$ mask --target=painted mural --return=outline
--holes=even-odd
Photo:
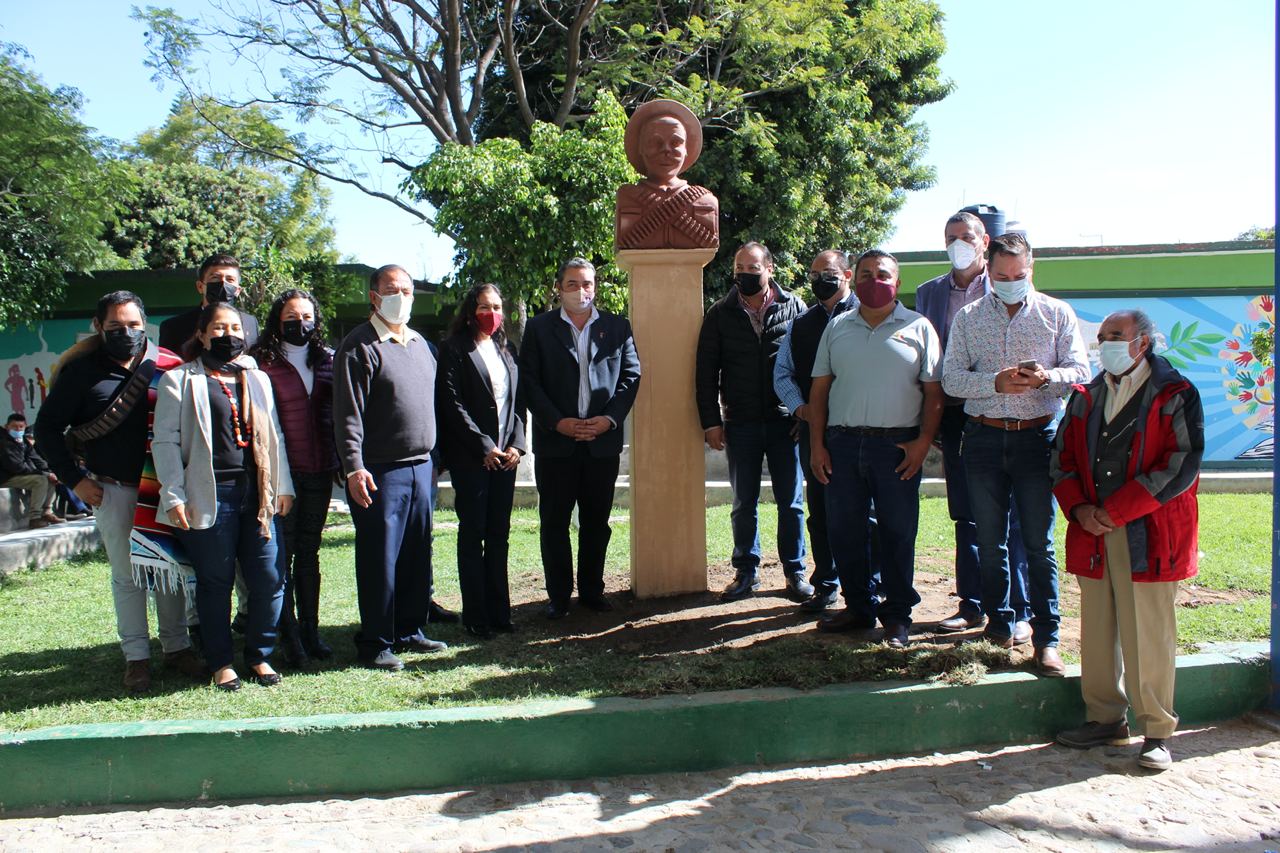
[[[1157,327],[1156,351],[1170,360],[1200,391],[1205,413],[1206,463],[1251,463],[1269,466],[1273,455],[1274,395],[1275,369],[1265,342],[1274,332],[1274,301],[1271,295],[1251,296],[1082,297],[1069,300],[1077,313],[1094,368],[1098,369],[1097,329],[1111,311],[1138,306],[1151,316]]]

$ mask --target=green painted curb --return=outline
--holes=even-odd
[[[366,793],[536,779],[594,777],[926,752],[978,745],[1046,741],[1058,730],[1083,721],[1077,668],[1062,679],[1040,679],[1025,673],[997,673],[972,686],[909,683],[840,685],[807,692],[784,689],[750,690],[648,699],[566,700],[436,711],[218,721],[176,721],[58,727],[0,736],[0,813],[39,807]],[[1232,718],[1262,705],[1268,691],[1267,644],[1241,644],[1179,659],[1176,702],[1184,724]]]

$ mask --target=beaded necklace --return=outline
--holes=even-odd
[[[246,420],[243,424],[243,432],[239,408],[237,402],[228,385],[218,374],[211,374],[216,380],[229,401],[234,434],[234,440],[237,447],[242,449],[248,447],[252,434],[251,426]]]

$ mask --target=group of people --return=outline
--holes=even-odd
[[[919,597],[913,579],[922,466],[932,445],[942,449],[949,511],[954,522],[957,612],[932,626],[938,634],[981,630],[980,637],[1003,648],[1032,643],[1034,668],[1045,677],[1064,675],[1059,643],[1058,570],[1052,539],[1057,504],[1068,520],[1065,569],[1080,578],[1082,687],[1090,722],[1059,735],[1060,743],[1079,748],[1128,740],[1127,708],[1132,707],[1146,737],[1138,762],[1162,770],[1172,760],[1165,741],[1178,724],[1173,708],[1176,583],[1197,573],[1196,489],[1204,444],[1202,407],[1195,387],[1153,351],[1155,330],[1147,314],[1135,309],[1108,315],[1097,332],[1102,370],[1094,377],[1073,308],[1035,289],[1033,248],[1019,232],[990,236],[979,216],[960,211],[946,221],[943,238],[952,269],[918,287],[915,312],[901,304],[898,261],[880,249],[865,251],[852,263],[839,249],[820,252],[811,263],[807,280],[817,302],[811,308],[776,284],[771,253],[762,243],[746,243],[734,255],[735,284],[705,315],[697,350],[697,404],[707,444],[728,456],[735,579],[720,595],[730,601],[750,596],[760,587],[758,516],[762,468],[767,463],[777,507],[777,550],[787,594],[827,632],[873,631],[890,647],[906,647]],[[806,485],[813,571],[806,580],[803,481]],[[827,615],[841,594],[845,607]]]
[[[551,619],[566,616],[576,583],[569,523],[578,509],[577,601],[592,610],[610,611],[602,576],[625,420],[636,397],[640,371],[629,322],[595,307],[595,269],[585,258],[566,261],[554,282],[559,308],[529,320],[521,353],[504,338],[502,293],[491,283],[470,289],[439,349],[409,327],[414,282],[401,266],[382,266],[370,278],[371,315],[333,351],[324,343],[321,307],[310,293],[294,289],[276,298],[261,332],[253,316],[234,307],[241,288],[239,262],[229,255],[213,255],[197,271],[200,306],[161,323],[159,346],[147,339],[145,305],[130,291],[111,292],[98,301],[92,335],[62,356],[34,433],[52,469],[41,483],[60,479],[91,507],[108,557],[127,689],[144,693],[151,682],[147,595],[153,594],[165,666],[232,692],[243,685],[233,654],[232,590],[239,597],[245,679],[267,687],[281,682],[270,656],[280,646],[292,666],[333,654],[319,634],[319,547],[335,482],[345,484],[354,523],[360,627],[355,639],[359,663],[382,671],[403,669],[398,653],[439,651],[447,646],[423,633],[426,622],[461,621],[467,633],[482,639],[513,630],[507,578],[507,543],[517,467],[528,447],[525,412],[529,410],[541,499],[541,539]],[[450,470],[459,520],[458,568],[463,605],[460,617],[433,601],[431,543],[436,458]],[[194,578],[194,608],[185,591]]]
[[[159,346],[147,341],[142,300],[123,290],[102,297],[93,322],[96,334],[63,356],[35,431],[55,475],[93,508],[108,556],[128,689],[145,691],[150,680],[146,595],[153,590],[166,666],[239,690],[231,633],[231,590],[243,590],[244,663],[251,681],[268,686],[281,682],[269,659],[279,643],[292,663],[333,654],[318,636],[319,546],[333,482],[344,484],[355,528],[359,663],[378,670],[402,670],[401,654],[445,649],[427,634],[427,623],[460,619],[432,599],[432,510],[436,467],[448,468],[455,493],[463,628],[478,639],[513,630],[506,561],[516,467],[533,446],[548,619],[568,614],[576,583],[578,605],[607,612],[603,570],[626,418],[642,375],[629,322],[594,306],[595,267],[582,257],[565,261],[554,280],[556,307],[528,320],[519,352],[504,336],[502,292],[491,283],[469,289],[438,349],[410,327],[413,279],[401,266],[381,266],[369,279],[370,316],[332,351],[323,343],[321,308],[309,293],[293,289],[276,299],[263,329],[234,307],[240,272],[235,258],[217,254],[198,270],[201,307],[164,322]],[[922,466],[932,445],[942,446],[955,535],[958,612],[937,624],[939,633],[982,629],[982,638],[1006,648],[1031,642],[1039,673],[1060,676],[1058,581],[1052,538],[1056,501],[1068,518],[1067,570],[1079,576],[1082,593],[1084,692],[1091,721],[1059,739],[1078,748],[1128,737],[1126,709],[1132,706],[1148,737],[1141,761],[1167,767],[1173,727],[1174,591],[1196,568],[1196,486],[1203,447],[1203,415],[1195,388],[1152,350],[1152,322],[1137,309],[1108,316],[1099,332],[1103,371],[1093,377],[1073,309],[1033,287],[1033,249],[1019,234],[989,236],[979,218],[961,211],[943,229],[952,270],[918,288],[915,312],[898,300],[899,262],[885,251],[821,251],[809,268],[813,307],[778,285],[769,248],[751,241],[734,253],[734,286],[705,313],[696,356],[696,402],[707,445],[728,454],[735,579],[721,594],[726,601],[750,596],[759,586],[758,501],[766,462],[778,509],[778,550],[788,594],[828,632],[880,631],[889,647],[907,646],[918,596],[913,581]],[[194,613],[168,570],[186,565],[195,579]],[[814,569],[806,579],[804,482],[808,487],[808,526]],[[569,529],[575,508],[579,525],[576,577]]]

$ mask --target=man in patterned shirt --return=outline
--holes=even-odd
[[[1037,671],[1046,676],[1061,676],[1064,668],[1058,651],[1057,565],[1052,543],[1054,517],[1050,457],[1056,421],[1073,384],[1088,381],[1090,372],[1075,313],[1065,302],[1037,292],[1032,285],[1033,250],[1022,235],[1009,233],[990,240],[988,268],[993,292],[964,307],[953,321],[943,367],[943,388],[948,395],[966,399],[962,454],[977,531],[983,609],[989,620],[983,637],[998,645],[1012,648],[1015,614],[1010,604],[1010,575],[1007,544],[1010,496],[1021,519],[1021,533],[1029,564],[1032,639]]]

